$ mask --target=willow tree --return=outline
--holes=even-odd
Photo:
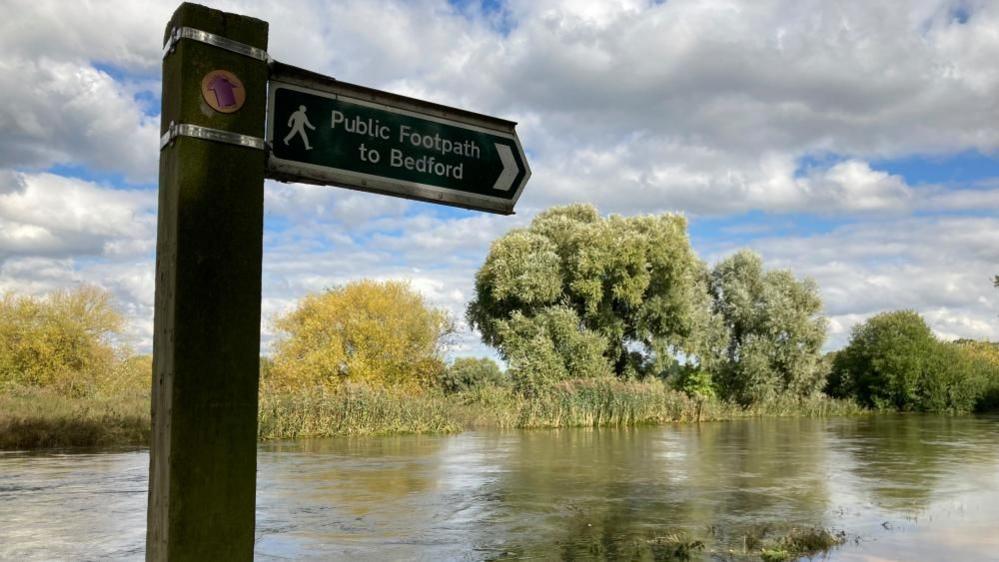
[[[512,230],[493,244],[486,260],[476,275],[475,297],[466,311],[469,322],[480,331],[485,342],[496,347],[507,361],[514,379],[532,378],[532,384],[567,378],[580,378],[614,374],[624,376],[662,374],[682,364],[700,367],[714,356],[712,349],[724,345],[722,327],[711,311],[706,268],[690,247],[684,217],[673,214],[626,217],[616,215],[602,218],[593,206],[579,204],[553,208],[537,216],[527,228]]]
[[[810,280],[799,280],[788,270],[764,271],[761,256],[749,251],[741,251],[718,263],[711,273],[711,289],[717,313],[723,318],[729,337],[729,343],[718,365],[715,381],[724,397],[746,404],[771,400],[780,395],[803,396],[820,392],[825,384],[826,369],[821,352],[826,332],[826,320],[821,315],[822,304],[815,283]]]

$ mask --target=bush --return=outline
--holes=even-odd
[[[283,335],[276,341],[274,359],[265,366],[265,384],[284,389],[339,385],[345,382],[424,388],[436,385],[445,367],[442,357],[443,346],[454,329],[445,312],[428,306],[421,296],[404,283],[365,280],[304,297],[294,311],[278,318],[274,324]]]
[[[675,373],[671,375],[668,379],[673,389],[681,391],[693,398],[700,400],[716,398],[715,384],[710,373],[706,370],[689,367],[685,367],[680,369]]]
[[[988,383],[985,363],[957,344],[939,342],[920,315],[913,311],[906,310],[878,314],[855,328],[848,346],[836,354],[827,392],[836,397],[854,397],[864,405],[879,408],[892,408],[902,411],[965,412],[973,410],[980,401]]]
[[[489,386],[499,386],[504,387],[510,385],[510,380],[501,370],[495,361],[489,358],[472,358],[467,357],[456,359],[446,370],[441,378],[442,387],[447,394],[466,391]]]
[[[982,394],[985,382],[972,357],[965,353],[957,346],[951,343],[938,342],[926,366],[926,370],[921,378],[918,391],[917,409],[924,411],[960,413],[973,411]]]
[[[953,344],[970,363],[981,383],[981,391],[975,406],[975,411],[999,411],[999,343],[968,340],[959,340]]]

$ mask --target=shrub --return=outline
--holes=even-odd
[[[510,385],[510,380],[501,370],[495,361],[489,358],[474,358],[467,357],[455,359],[451,365],[447,368],[441,378],[441,384],[446,393],[453,393],[466,391],[488,386],[506,386]]]
[[[920,315],[913,311],[906,310],[878,314],[855,328],[848,346],[836,354],[827,392],[836,397],[854,397],[864,405],[879,408],[888,407],[903,411],[966,412],[975,408],[989,384],[986,364],[958,344],[939,342]]]
[[[959,413],[972,411],[982,394],[985,382],[980,371],[971,356],[965,353],[957,346],[951,343],[938,342],[934,351],[926,365],[926,370],[921,378],[918,387],[917,409],[925,411]]]
[[[833,396],[853,396],[865,405],[879,407],[892,407],[900,410],[913,409],[917,405],[919,380],[926,370],[932,356],[937,349],[937,341],[921,316],[910,310],[880,313],[864,323],[854,327],[849,344],[836,357],[833,369],[834,373],[829,390]]]
[[[701,400],[716,398],[715,386],[711,374],[706,370],[688,367],[684,367],[667,379],[675,390],[681,391],[693,398]]]
[[[612,372],[608,360],[602,355],[607,343],[598,334],[580,327],[580,321],[575,312],[566,307],[551,307],[529,317],[515,311],[510,319],[500,321],[498,330],[504,342],[504,353],[509,365],[509,374],[517,389],[523,393],[532,394],[557,382],[572,379],[584,379],[610,376]]]
[[[975,405],[976,411],[994,411],[999,410],[999,343],[968,340],[959,340],[953,344],[970,362],[972,370],[974,369],[981,384],[981,392]]]

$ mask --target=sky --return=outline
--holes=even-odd
[[[514,120],[534,173],[511,218],[326,187],[266,182],[262,338],[265,353],[275,338],[273,320],[304,295],[360,278],[408,280],[431,304],[448,309],[460,326],[451,356],[493,354],[463,322],[464,308],[473,295],[474,277],[493,240],[552,205],[590,201],[604,214],[683,213],[689,220],[692,245],[709,265],[744,247],[756,250],[770,268],[787,268],[818,283],[829,322],[828,350],[845,345],[852,326],[884,310],[915,309],[941,338],[999,339],[999,291],[991,284],[999,266],[999,2],[984,0],[698,0],[499,0],[211,1],[209,6],[269,21],[272,58],[355,83]],[[127,321],[126,339],[139,351],[150,351],[153,319],[157,171],[162,33],[178,2],[0,0],[0,292],[41,295],[87,282],[110,290]]]

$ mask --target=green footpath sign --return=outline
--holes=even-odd
[[[512,122],[353,85],[285,66],[272,71],[268,97],[267,139],[269,147],[268,175],[278,180],[327,184],[509,215],[531,173]]]

